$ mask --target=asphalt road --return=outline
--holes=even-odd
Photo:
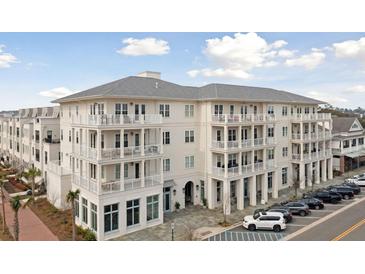
[[[339,240],[358,241],[365,240],[365,198],[364,200],[329,219],[321,223],[291,239],[291,241],[324,241]]]

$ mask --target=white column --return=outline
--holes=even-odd
[[[101,160],[101,130],[99,129],[97,130],[96,143],[97,159],[100,160]]]
[[[254,156],[255,152],[253,149],[251,152],[251,158],[252,172],[256,171],[253,169],[255,169],[254,164]]]
[[[227,150],[228,142],[228,127],[226,126],[224,126],[224,139],[223,137],[224,141],[224,149]]]
[[[144,169],[145,165],[145,160],[142,160],[141,163],[141,172],[140,170],[141,174],[141,187],[143,188],[145,185],[145,171],[144,173],[145,167]]]
[[[214,190],[213,185],[213,181],[211,177],[208,177],[207,192],[207,200],[208,208],[210,209],[214,209],[214,200],[213,198],[214,194],[213,196]]]
[[[239,157],[238,161],[239,171],[239,175],[242,175],[242,152],[239,152],[238,157]]]
[[[267,126],[265,125],[263,125],[263,132],[262,137],[263,135],[262,139],[263,137],[263,145],[266,145],[267,133]],[[266,115],[263,116],[266,117]]]
[[[299,180],[300,188],[303,189],[305,188],[305,165],[304,163],[300,163],[299,166]]]
[[[223,182],[223,208],[224,214],[229,215],[231,212],[231,207],[230,190],[230,183],[228,179],[225,179]]]
[[[160,149],[162,155],[163,153],[163,129],[162,128],[158,129],[160,130]]]
[[[327,180],[326,164],[326,160],[322,160],[321,162],[322,170],[322,182],[326,182]]]
[[[254,125],[251,125],[251,145],[254,146]]]
[[[328,159],[328,179],[331,180],[333,179],[333,159],[332,157]]]
[[[300,139],[303,140],[303,122],[300,122]]]
[[[303,161],[304,155],[304,147],[303,143],[300,143],[300,160]]]
[[[252,176],[249,180],[249,189],[250,201],[249,201],[251,206],[256,206],[256,175]]]
[[[120,132],[120,138],[121,142],[120,149],[120,154],[121,156],[119,157],[124,158],[124,129],[121,129]]]
[[[261,204],[266,204],[268,201],[268,175],[266,171],[262,176],[261,183],[261,191],[262,195],[261,200],[262,198]]]
[[[316,164],[316,173],[315,180],[315,184],[320,184],[320,161],[317,161]]]
[[[278,197],[279,182],[280,182],[279,178],[281,178],[281,171],[279,172],[280,171],[275,171],[274,174],[273,178],[272,193],[272,197],[273,199],[277,199]]]
[[[311,161],[308,165],[308,171],[307,169],[308,179],[308,186],[311,187],[313,183],[312,180],[312,171],[313,173],[312,167],[312,163]]]
[[[236,181],[237,187],[237,209],[239,210],[243,210],[244,208],[244,179],[240,179]]]
[[[144,156],[145,152],[145,136],[144,138],[145,133],[145,129],[143,127],[141,130],[141,155]]]
[[[120,174],[121,172],[120,177],[120,187],[121,191],[124,191],[124,165],[125,163],[123,162],[119,164],[121,165],[120,169]]]
[[[238,131],[238,142],[239,148],[242,148],[242,126],[239,126]]]

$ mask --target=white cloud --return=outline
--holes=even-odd
[[[309,91],[311,92],[307,92],[307,96],[314,98],[318,100],[323,101],[329,103],[333,105],[347,103],[348,101],[348,99],[338,96],[335,95],[331,93],[331,94],[323,92],[313,91]]]
[[[354,86],[353,86],[347,89],[348,92],[355,93],[365,93],[365,85],[356,85]]]
[[[16,63],[18,62],[17,58],[13,55],[9,53],[5,53],[4,51],[5,45],[0,45],[0,69],[3,68],[8,68],[10,67],[12,63]]]
[[[292,50],[282,49],[278,51],[278,56],[284,58],[290,58],[294,56],[296,51],[294,50]]]
[[[273,49],[280,49],[288,43],[282,40],[275,41],[271,44],[267,43],[266,40],[254,33],[240,34],[242,33],[236,33],[233,37],[229,36],[225,36],[221,38],[215,38],[206,40],[206,46],[203,53],[211,60],[216,68],[205,68],[198,71],[194,70],[187,73],[191,76],[194,77],[200,74],[209,77],[228,77],[246,79],[251,77],[250,71],[255,68],[276,66],[278,63],[273,60],[277,55],[277,51]]]
[[[351,58],[358,59],[365,62],[365,37],[363,37],[358,40],[350,40],[344,41],[340,43],[334,43],[333,46],[335,52],[335,56],[339,58]]]
[[[286,60],[285,63],[288,67],[297,66],[304,67],[305,69],[310,70],[315,68],[321,64],[324,60],[326,56],[326,54],[322,52],[317,49],[313,50],[313,48],[311,53],[302,55],[298,57]]]
[[[76,92],[77,91],[72,91],[65,87],[57,87],[59,88],[55,88],[45,91],[39,92],[39,94],[43,96],[57,99],[60,98],[70,95]]]
[[[128,38],[123,40],[123,44],[127,45],[116,52],[124,55],[133,56],[156,55],[163,55],[169,53],[170,49],[170,48],[167,41],[161,40],[155,39],[157,38],[149,37],[151,38],[138,39],[132,38]]]

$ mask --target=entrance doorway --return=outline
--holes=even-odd
[[[193,205],[193,182],[190,181],[186,183],[185,188],[185,206],[192,205]]]
[[[169,187],[165,187],[163,190],[163,198],[164,212],[167,213],[171,212],[171,188]]]

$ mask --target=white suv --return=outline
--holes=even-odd
[[[276,232],[279,232],[285,229],[286,227],[285,221],[282,213],[276,212],[270,212],[265,213],[259,212],[258,214],[245,216],[243,222],[243,227],[251,231],[253,231],[257,229],[272,230]]]

